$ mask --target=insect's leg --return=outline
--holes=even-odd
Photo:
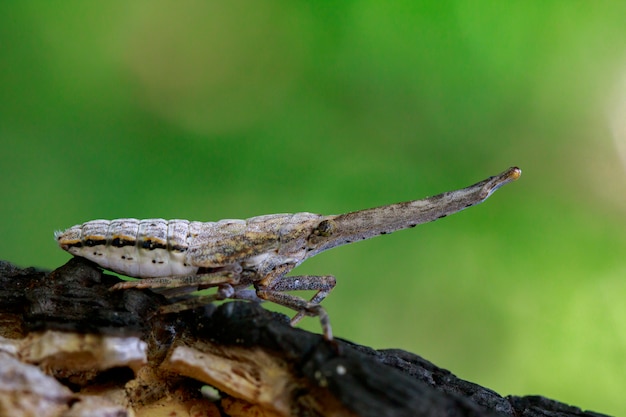
[[[118,283],[111,287],[110,290],[117,290],[134,288],[138,289],[157,288],[174,288],[198,286],[210,287],[222,284],[236,284],[240,271],[233,269],[225,269],[208,273],[180,276],[146,278],[133,281],[126,281]]]
[[[281,292],[299,290],[317,290],[317,292],[309,301],[310,304],[319,304],[330,292],[336,286],[336,281],[335,277],[330,275],[324,276],[318,276],[306,275],[304,276],[279,276],[272,279],[270,283],[266,285],[266,289],[269,290]],[[292,326],[296,324],[307,314],[305,310],[301,310],[292,318],[291,322]]]
[[[324,298],[335,285],[335,279],[331,276],[307,276],[285,277],[285,274],[291,270],[294,265],[286,264],[276,268],[255,285],[256,291],[256,295],[260,298],[293,309],[299,313],[292,320],[292,324],[298,321],[305,315],[319,317],[325,338],[328,340],[333,340],[332,331],[327,313],[318,303]],[[318,290],[310,302],[300,297],[284,293],[284,291],[297,290],[306,290],[309,289]]]
[[[202,296],[194,296],[160,307],[159,313],[163,314],[172,313],[188,310],[207,305],[215,301],[223,300],[229,298],[234,298],[235,290],[230,284],[219,284],[217,291],[213,294]]]
[[[290,308],[299,312],[304,312],[304,315],[319,317],[323,332],[324,338],[328,340],[333,340],[332,330],[328,315],[321,305],[309,302],[302,298],[293,295],[270,290],[261,289],[257,289],[257,296],[262,299]]]

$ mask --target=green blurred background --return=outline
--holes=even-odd
[[[53,231],[96,218],[153,217],[211,220],[300,211],[333,214],[431,195],[472,184],[516,164],[524,170],[521,180],[502,189],[484,204],[435,223],[326,252],[298,267],[297,274],[335,274],[339,281],[335,291],[324,301],[337,336],[379,348],[400,348],[415,352],[462,377],[506,394],[540,394],[585,408],[612,414],[626,414],[626,257],[626,174],[626,2],[501,2],[475,1],[423,2],[242,0],[221,2],[142,1],[3,2],[0,8],[0,131],[1,225],[0,257],[21,265],[55,268],[70,258],[55,246]],[[307,318],[302,327],[319,332],[319,322]]]

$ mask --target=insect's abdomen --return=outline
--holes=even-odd
[[[157,277],[183,275],[197,273],[198,267],[186,263],[186,255],[190,239],[190,222],[186,220],[178,220],[148,219],[144,220],[130,219],[118,219],[116,220],[96,220],[85,223],[55,234],[58,243],[61,247],[74,255],[86,258],[107,269],[132,277]]]

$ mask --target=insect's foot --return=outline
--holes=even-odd
[[[301,313],[313,316],[318,316],[320,320],[321,325],[324,339],[328,341],[333,341],[333,335],[329,317],[326,311],[322,306],[318,305],[310,305],[307,310],[309,311],[297,313],[301,315]],[[296,315],[295,319],[299,315]]]
[[[323,331],[323,336],[325,340],[333,342],[333,334],[331,326],[327,315],[324,316],[320,316],[320,319]]]

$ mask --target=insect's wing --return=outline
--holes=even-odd
[[[202,267],[218,267],[237,263],[242,264],[255,265],[264,264],[263,269],[287,263],[297,264],[305,258],[306,252],[306,242],[314,226],[318,223],[322,216],[310,213],[296,213],[294,214],[277,214],[260,216],[244,220],[223,220],[213,223],[202,223],[194,222],[190,223],[191,238],[188,253],[188,260],[194,265]]]
[[[246,220],[222,220],[218,222],[211,222],[207,223],[195,222],[190,223],[190,240],[187,255],[188,262],[198,267],[217,267],[241,263],[256,256],[277,251],[279,246],[280,230],[280,221],[253,222],[254,218]],[[271,215],[275,217],[284,215]]]

